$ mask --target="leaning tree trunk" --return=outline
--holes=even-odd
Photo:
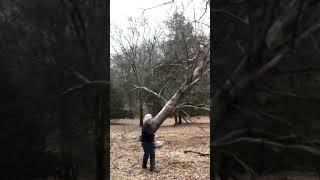
[[[186,85],[186,82],[172,97],[165,105],[162,109],[156,116],[154,119],[154,124],[153,124],[155,133],[158,130],[161,125],[165,120],[172,112],[174,108],[178,103],[184,93],[190,86],[191,85]]]
[[[166,101],[166,103],[160,112],[156,115],[154,119],[153,126],[154,132],[156,132],[167,117],[171,114],[178,104],[179,101],[188,89],[197,83],[204,75],[208,73],[210,69],[209,67],[210,63],[208,55],[209,53],[209,46],[205,46],[207,47],[199,50],[194,58],[192,58],[193,62],[192,67],[188,68],[188,71],[186,80],[170,99],[168,101],[162,96],[161,95],[150,90],[145,87],[139,87],[135,85],[136,89],[142,89],[147,91]]]

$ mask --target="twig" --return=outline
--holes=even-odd
[[[210,0],[207,0],[204,13],[200,16],[199,21],[200,21],[207,11],[207,8]]]
[[[142,13],[142,14],[147,10],[153,9],[158,7],[172,3],[174,3],[174,0],[171,0],[171,1],[160,4],[149,8],[145,8],[141,10],[143,10]]]
[[[214,10],[211,12],[215,13],[220,13],[225,14],[231,17],[241,23],[247,25],[249,25],[249,22],[231,13],[225,10],[219,9],[213,9]]]
[[[200,155],[201,156],[210,156],[210,154],[208,153],[203,153],[195,151],[189,150],[185,150],[182,152],[187,153],[195,153]]]
[[[72,72],[77,78],[85,83],[90,83],[90,80],[89,80],[84,76],[77,71],[76,71],[72,69]]]
[[[300,95],[290,92],[275,90],[270,89],[266,88],[263,88],[263,90],[264,90],[268,93],[269,93],[277,95],[286,96],[295,98],[305,100],[312,101],[318,103],[320,103],[320,97],[304,96]]]
[[[233,153],[229,151],[224,150],[223,152],[224,152],[231,155],[233,159],[234,158],[248,173],[255,176],[256,174],[254,170],[247,165],[244,161],[239,158]]]

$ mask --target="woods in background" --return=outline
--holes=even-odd
[[[119,48],[113,48],[117,51],[111,55],[111,85],[123,96],[111,96],[111,103],[121,101],[128,106],[129,110],[134,111],[136,115],[140,117],[140,126],[142,123],[142,118],[145,113],[151,113],[156,116],[173,95],[186,83],[195,84],[192,88],[188,89],[187,95],[178,100],[174,106],[174,110],[171,112],[173,116],[178,115],[186,121],[190,120],[190,115],[208,114],[209,98],[209,37],[202,31],[195,28],[191,20],[186,19],[181,12],[177,11],[157,29],[151,29],[146,18],[129,18],[129,24],[128,31],[115,27],[114,31],[111,31],[111,36]],[[196,70],[199,74],[193,76]],[[196,76],[199,76],[198,80]]]
[[[0,21],[1,79],[6,88],[1,88],[1,119],[0,123],[1,131],[1,179],[29,179],[42,177],[55,176],[65,179],[84,177],[103,179],[106,171],[105,164],[105,126],[109,105],[107,98],[109,93],[108,79],[109,75],[105,44],[107,40],[105,30],[107,26],[105,13],[106,5],[104,1],[87,1],[59,0],[49,1],[37,0],[32,2],[20,0],[15,1],[5,0],[0,2]]]
[[[211,6],[211,14],[215,26],[213,40],[213,46],[214,52],[211,65],[213,76],[212,93],[214,122],[211,136],[216,168],[222,179],[226,179],[230,176],[240,172],[255,175],[281,172],[286,170],[297,171],[318,171],[320,150],[318,139],[320,126],[318,122],[319,112],[319,66],[319,1],[309,0],[304,1],[300,0],[236,1],[228,1],[218,0]]]

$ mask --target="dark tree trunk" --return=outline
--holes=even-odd
[[[106,179],[104,178],[106,174],[105,162],[105,131],[106,127],[105,123],[107,119],[108,104],[106,100],[106,95],[97,95],[97,103],[98,103],[96,123],[95,129],[96,145],[96,179],[98,180],[102,180]]]
[[[129,111],[132,111],[132,105],[130,104],[132,104],[130,95],[128,93],[128,107]]]
[[[175,125],[178,124],[178,117],[177,113],[174,114],[175,118]]]
[[[69,97],[65,97],[61,99],[60,104],[61,109],[60,112],[60,127],[61,133],[59,139],[60,137],[60,141],[62,160],[62,172],[63,172],[62,176],[63,180],[72,180],[77,179],[77,175],[74,171],[73,167],[72,148],[72,143],[71,145],[73,135],[72,132],[72,125],[70,112],[73,112],[70,110],[70,106],[71,98]]]
[[[179,117],[179,121],[178,124],[182,124],[181,118],[182,119],[180,112],[178,116]]]
[[[143,93],[144,92],[140,91],[139,98],[139,110],[140,122],[139,126],[141,127],[143,124]]]

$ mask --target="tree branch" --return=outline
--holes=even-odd
[[[154,70],[152,69],[157,69],[162,67],[165,66],[163,67],[174,66],[179,67],[185,69],[186,70],[188,69],[180,64],[172,63],[162,63],[160,64],[155,66],[150,69]]]
[[[225,10],[219,9],[213,9],[213,14],[217,14],[219,13],[227,15],[237,21],[243,24],[248,25],[249,25],[249,22],[248,21],[241,18]]]
[[[137,89],[141,89],[146,91],[154,95],[159,98],[160,98],[165,102],[167,102],[166,98],[165,98],[161,95],[145,87],[138,87],[137,85],[133,84],[133,85],[135,88],[131,90],[130,91],[130,92],[136,90]]]
[[[191,117],[187,112],[181,109],[179,110],[182,112],[189,118],[190,122],[192,122]],[[186,120],[185,121],[188,123]]]
[[[223,143],[215,143],[211,145],[215,147],[216,148],[220,148],[232,145],[232,144],[241,143],[241,142],[246,143],[251,143],[259,145],[269,146],[271,149],[272,147],[275,152],[274,148],[279,148],[285,150],[299,150],[309,154],[309,153],[320,157],[320,151],[314,147],[309,146],[307,145],[301,144],[287,145],[273,141],[268,140],[260,138],[242,137],[241,137],[237,139],[229,142]]]
[[[72,71],[72,73],[80,80],[85,83],[90,83],[91,81],[77,71],[76,72],[73,68]]]
[[[201,16],[200,15],[199,21],[200,21],[207,11],[207,6],[208,8],[209,2],[211,0],[207,0],[205,8],[205,10]]]
[[[257,77],[261,76],[270,69],[277,65],[284,57],[284,53],[280,53],[278,54],[274,57],[271,60],[261,67],[257,73]]]
[[[189,150],[185,150],[182,152],[187,153],[195,153],[200,155],[201,156],[210,156],[210,153],[203,153],[195,151]]]
[[[69,88],[60,94],[62,95],[62,96],[71,94],[81,90],[85,88],[89,88],[90,87],[99,89],[97,88],[103,88],[107,89],[107,85],[111,84],[110,83],[106,81],[88,81],[90,82],[86,82],[79,85],[74,86],[70,88]]]
[[[203,110],[210,111],[210,108],[201,106],[197,106],[189,104],[185,104],[187,105],[183,105],[175,108],[179,108],[190,107],[191,108]]]
[[[171,0],[171,1],[160,4],[149,8],[142,9],[142,11],[143,9],[142,14],[146,11],[152,9],[162,6],[169,4],[174,3],[174,0]]]
[[[258,115],[261,115],[271,119],[285,124],[289,127],[292,128],[294,127],[293,124],[289,121],[279,116],[266,112],[265,112],[261,110],[255,109],[255,108],[251,110],[252,109],[248,109],[244,110],[239,106],[232,106],[237,109],[241,112],[245,114],[251,115],[249,114],[251,114],[255,115],[259,117],[259,119],[264,120]]]
[[[299,99],[307,101],[311,101],[313,102],[320,103],[320,97],[304,96],[300,95],[290,92],[275,90],[274,90],[267,88],[259,88],[265,91],[266,92],[277,95],[286,96]]]
[[[247,172],[248,173],[254,175],[256,175],[255,171],[246,164],[248,163],[246,163],[235,155],[235,154],[229,151],[223,150],[223,152],[224,152],[231,155],[233,159],[239,163]]]
[[[312,72],[316,72],[320,73],[320,66],[308,66],[304,67],[300,67],[289,69],[278,70],[274,73],[277,74],[288,74],[301,73]]]

